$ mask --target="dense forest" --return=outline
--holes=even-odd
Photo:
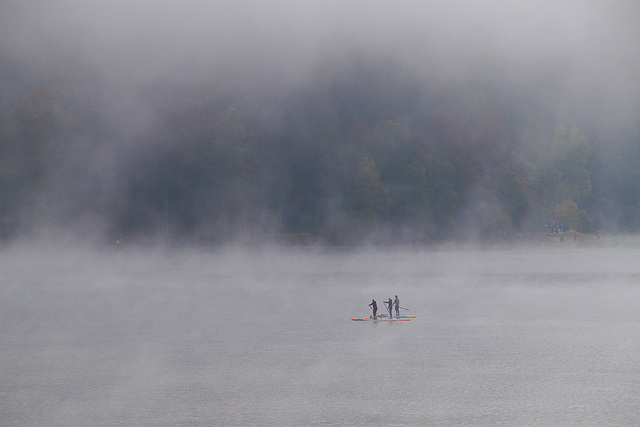
[[[250,2],[232,9],[196,2],[150,7],[119,2],[95,7],[63,2],[74,15],[44,1],[30,6],[14,1],[0,7],[0,240],[7,242],[26,235],[67,234],[102,242],[157,240],[200,245],[269,241],[339,245],[371,244],[421,244],[453,239],[517,240],[556,230],[631,232],[640,231],[640,101],[637,77],[638,8],[631,3],[594,2],[583,8],[582,3],[509,6],[494,1],[490,10],[481,5],[432,1],[424,10],[411,2],[394,7],[382,4],[314,6],[315,13],[289,2]]]
[[[635,232],[640,226],[640,133],[630,134],[631,142],[614,151],[597,129],[556,122],[526,109],[505,108],[504,93],[479,82],[457,89],[430,87],[392,61],[359,58],[340,65],[340,72],[319,74],[314,84],[289,90],[256,102],[243,102],[244,97],[217,96],[216,88],[204,86],[178,91],[170,87],[150,87],[147,95],[156,112],[147,125],[131,131],[132,123],[121,123],[127,130],[115,129],[100,113],[100,104],[86,95],[80,84],[69,81],[26,87],[2,111],[0,128],[2,169],[0,208],[0,234],[8,240],[37,226],[74,226],[110,241],[161,235],[174,240],[212,244],[241,239],[250,241],[274,239],[335,244],[376,243],[421,243],[464,236],[505,240],[558,227],[593,234],[599,227]]]

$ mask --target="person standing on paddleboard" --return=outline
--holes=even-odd
[[[399,303],[400,305],[399,299],[397,295],[395,295],[395,298],[394,303],[395,307],[396,317],[399,317],[399,310],[400,308]]]
[[[377,315],[377,304],[375,300],[376,299],[372,299],[372,301],[369,305],[370,308],[371,306],[373,313],[373,319],[375,319]]]
[[[387,307],[389,313],[389,317],[391,318],[393,317],[392,315],[393,303],[391,298],[389,298],[388,301],[384,301],[384,303]]]

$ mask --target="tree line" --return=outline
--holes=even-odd
[[[104,115],[105,104],[91,101],[74,81],[42,84],[28,88],[2,109],[0,117],[0,239],[9,240],[38,227],[83,225],[110,242],[122,236],[131,239],[162,235],[177,241],[217,244],[239,239],[252,241],[276,238],[333,244],[381,243],[418,244],[467,236],[488,239],[510,239],[526,234],[569,229],[590,234],[603,227],[623,231],[637,231],[640,227],[640,146],[637,132],[630,133],[631,144],[618,144],[614,150],[597,130],[554,121],[548,117],[532,120],[533,111],[523,103],[505,104],[488,88],[471,84],[462,88],[438,90],[394,67],[357,65],[348,73],[326,77],[306,86],[291,88],[271,98],[252,99],[218,96],[214,85],[183,92],[158,90],[153,105],[151,124],[135,131]]]

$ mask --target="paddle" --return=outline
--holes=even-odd
[[[402,307],[400,307],[401,309],[409,311],[409,309]]]

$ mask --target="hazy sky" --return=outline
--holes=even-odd
[[[102,96],[116,98],[115,104],[136,104],[134,89],[154,81],[202,82],[256,89],[278,82],[290,86],[304,84],[326,58],[358,52],[391,57],[433,85],[461,85],[480,76],[512,89],[513,95],[538,93],[560,114],[574,108],[586,108],[610,126],[623,126],[636,122],[640,87],[637,76],[640,64],[640,3],[633,1],[589,0],[475,1],[449,0],[408,1],[312,1],[258,0],[222,1],[194,0],[81,1],[63,0],[35,1],[5,0],[0,7],[0,54],[14,67],[0,75],[9,85],[18,79],[33,85],[41,74],[57,75],[65,79],[90,76],[107,89]]]
[[[5,53],[35,66],[75,62],[98,67],[106,77],[133,81],[154,79],[165,75],[199,77],[210,73],[255,66],[255,71],[283,73],[288,76],[300,76],[326,52],[349,46],[396,56],[410,67],[438,70],[457,77],[474,72],[465,65],[478,58],[494,61],[518,73],[535,74],[535,69],[551,61],[567,61],[567,75],[578,77],[571,83],[577,87],[588,81],[610,81],[615,90],[627,91],[616,85],[636,80],[640,54],[639,5],[636,1],[574,0],[503,1],[499,0],[467,1],[456,0],[400,1],[239,1],[176,0],[172,1],[34,1],[6,0],[1,7],[1,47]]]

